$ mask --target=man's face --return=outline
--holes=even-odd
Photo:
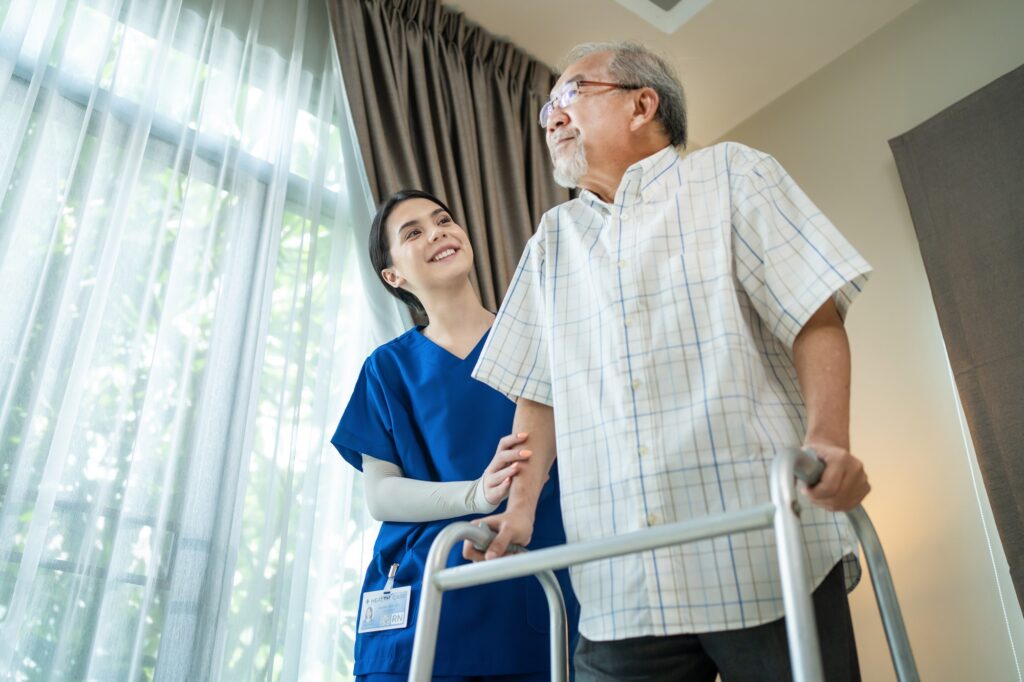
[[[555,167],[554,175],[557,182],[566,187],[584,186],[590,172],[601,168],[607,151],[623,140],[628,122],[628,108],[624,99],[625,91],[603,86],[583,86],[573,102],[564,108],[556,106],[549,116],[546,129],[546,139],[551,157]],[[566,82],[583,80],[613,82],[608,69],[613,53],[603,52],[588,55],[570,65],[563,73],[552,90],[552,94],[559,93]]]

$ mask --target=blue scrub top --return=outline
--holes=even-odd
[[[464,360],[454,356],[414,328],[376,350],[365,362],[352,395],[331,442],[347,462],[362,471],[362,453],[400,466],[407,478],[436,482],[476,480],[492,459],[499,439],[511,431],[515,405],[508,398],[470,376],[487,334]],[[536,578],[530,577],[447,592],[443,599],[434,675],[495,675],[528,673],[549,670],[548,605]],[[412,600],[407,628],[356,635],[354,674],[408,673],[424,563],[431,544],[441,529],[454,522],[481,517],[474,515],[428,523],[383,523],[374,547],[374,554],[361,591],[383,590],[391,564],[399,563],[394,586],[412,585]],[[565,544],[559,501],[556,466],[539,499],[530,549]],[[565,570],[558,572],[570,620],[570,653],[575,646],[579,609]],[[461,556],[461,545],[449,556],[448,567],[467,563]]]

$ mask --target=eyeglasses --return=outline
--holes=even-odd
[[[566,82],[540,109],[539,122],[542,127],[546,128],[550,117],[556,105],[561,109],[565,109],[578,97],[580,86],[604,86],[619,89],[630,90],[637,89],[644,86],[631,85],[607,82],[584,80]]]

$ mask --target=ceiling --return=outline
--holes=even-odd
[[[582,42],[630,39],[648,45],[668,59],[678,71],[687,93],[691,139],[696,147],[710,143],[914,5],[916,0],[714,0],[673,34],[668,36],[614,0],[442,0],[444,4],[460,11],[493,34],[510,41],[542,61],[555,67],[570,47]]]

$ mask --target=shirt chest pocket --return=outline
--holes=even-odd
[[[651,327],[652,343],[654,347],[668,348],[673,346],[696,351],[697,340],[709,340],[723,333],[722,319],[733,306],[735,288],[726,250],[709,229],[688,233],[669,250],[647,265],[648,271],[658,274],[651,289],[652,279],[648,277],[647,306],[652,312]]]

